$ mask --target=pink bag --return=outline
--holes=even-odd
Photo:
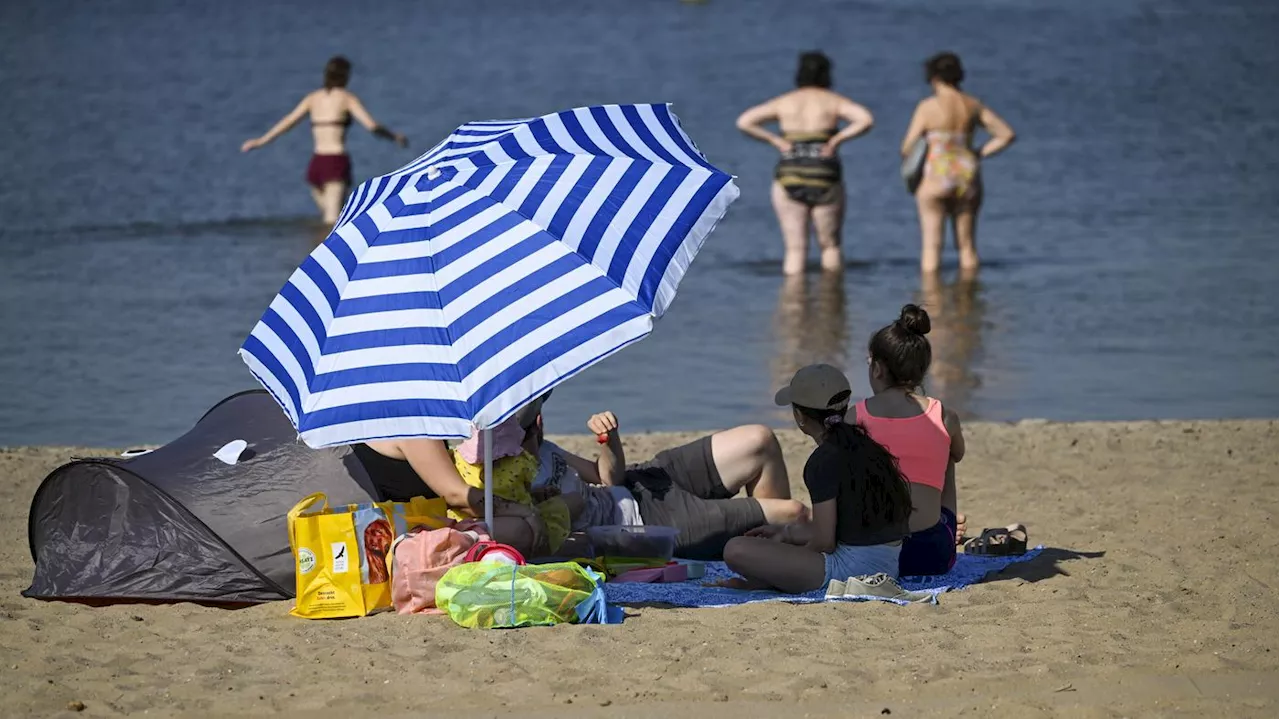
[[[435,529],[416,527],[395,540],[391,550],[393,566],[392,577],[392,604],[398,614],[442,614],[434,602],[437,582],[450,568],[464,562],[469,550],[479,542],[489,542],[491,538],[483,522],[476,520],[466,520],[451,526]]]

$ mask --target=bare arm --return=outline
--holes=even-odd
[[[453,508],[467,510],[476,515],[482,514],[484,491],[468,486],[457,471],[445,442],[441,440],[421,438],[396,441],[395,446],[426,486]]]
[[[836,544],[836,526],[837,516],[836,499],[814,504],[811,522],[794,523],[787,525],[782,532],[781,540],[787,543],[802,546],[814,552],[827,553],[834,551]]]
[[[587,423],[588,428],[593,434],[606,439],[597,460],[597,472],[602,484],[609,486],[622,486],[625,482],[625,456],[620,438],[618,420],[612,412],[605,411],[592,416]]]
[[[944,407],[943,412],[944,426],[951,438],[950,445],[950,460],[956,463],[960,462],[964,457],[966,449],[961,423],[957,415],[950,410]]]
[[[914,112],[902,143],[900,151],[902,156],[906,157],[910,151],[913,144],[925,133],[924,118],[924,112],[925,102],[923,101],[917,105]]]
[[[750,137],[772,145],[781,152],[788,152],[791,148],[791,144],[777,134],[770,132],[763,127],[765,123],[778,121],[778,113],[775,100],[771,100],[751,108],[742,113],[737,120],[736,127],[742,132]]]
[[[861,136],[870,130],[874,124],[874,118],[867,108],[846,98],[840,97],[837,107],[837,116],[847,123],[845,127],[829,139],[825,145],[824,152],[828,155],[833,155],[840,144],[848,140]]]
[[[264,135],[247,141],[242,144],[242,152],[247,152],[260,147],[272,141],[289,130],[301,120],[309,110],[311,95],[307,94],[294,109],[283,118]]]
[[[1012,128],[990,108],[983,106],[980,111],[978,121],[992,137],[979,149],[979,157],[988,158],[1004,150],[1015,141],[1016,135]]]
[[[352,115],[360,124],[377,137],[394,141],[401,147],[407,146],[407,138],[378,124],[363,105],[357,96],[352,93],[348,92],[348,108]]]

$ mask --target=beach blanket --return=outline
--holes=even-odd
[[[605,585],[605,593],[609,603],[622,604],[655,603],[683,607],[721,607],[767,601],[782,601],[792,603],[811,603],[842,600],[862,601],[877,600],[903,605],[911,603],[905,600],[874,596],[847,596],[826,598],[825,587],[805,594],[793,595],[772,591],[744,591],[703,585],[736,576],[723,562],[707,562],[705,578],[673,583],[609,583]],[[1042,551],[1043,546],[1038,546],[1023,555],[1006,557],[959,554],[952,570],[944,575],[921,577],[901,577],[898,582],[904,590],[925,592],[932,595],[931,603],[937,603],[937,597],[944,592],[957,590],[982,581],[989,575],[1000,571],[1013,564],[1031,560]]]

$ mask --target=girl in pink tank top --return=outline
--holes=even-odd
[[[869,382],[875,395],[855,405],[855,420],[875,440],[897,458],[900,470],[910,484],[914,509],[910,522],[911,533],[904,541],[898,564],[901,576],[945,574],[955,562],[957,530],[955,464],[963,458],[965,447],[959,419],[938,400],[923,394],[922,385],[932,359],[931,345],[925,336],[931,328],[927,311],[911,303],[903,307],[899,319],[875,332],[868,346]]]

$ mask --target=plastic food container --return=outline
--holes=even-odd
[[[676,546],[676,541],[679,531],[674,528],[662,526],[638,526],[610,525],[587,528],[587,533],[596,557],[650,560],[660,565],[670,561]]]

